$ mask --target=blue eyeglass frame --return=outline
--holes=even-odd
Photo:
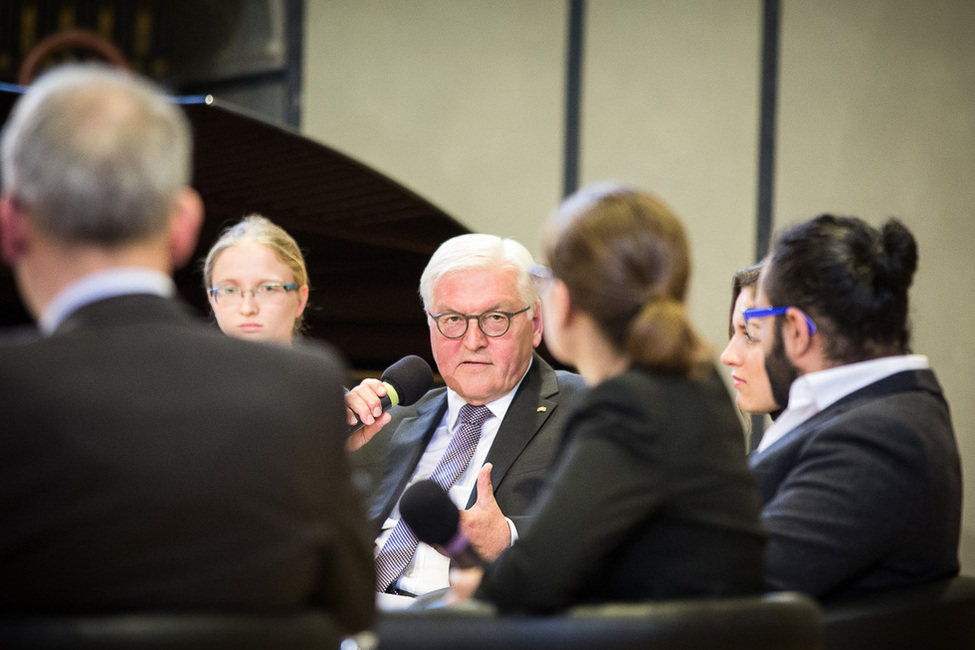
[[[772,306],[768,307],[754,307],[745,309],[742,313],[743,317],[746,322],[751,319],[772,316],[784,315],[788,309],[793,308],[797,309],[803,316],[808,326],[809,334],[812,335],[816,333],[817,329],[816,325],[808,315],[800,309],[790,306]]]

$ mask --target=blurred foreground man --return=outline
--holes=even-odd
[[[788,407],[767,431],[749,460],[765,504],[761,520],[771,536],[766,558],[768,587],[801,591],[825,599],[920,583],[957,574],[961,511],[961,468],[947,402],[926,357],[909,353],[908,293],[919,258],[914,237],[900,221],[890,220],[879,230],[855,218],[822,215],[781,234],[761,271],[755,308],[743,311],[749,334],[763,346],[766,365],[775,401]]]
[[[36,336],[0,342],[0,610],[8,615],[164,611],[277,612],[316,607],[331,614],[345,631],[368,627],[374,614],[372,540],[344,453],[343,367],[327,349],[300,352],[234,340],[196,319],[176,295],[170,273],[192,257],[203,215],[200,197],[190,188],[191,136],[186,116],[147,81],[98,66],[68,66],[43,76],[18,102],[0,139],[3,187],[0,197],[0,238],[4,262],[12,266],[21,295],[40,326]]]

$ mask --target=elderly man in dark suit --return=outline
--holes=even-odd
[[[343,366],[328,349],[300,352],[227,338],[197,318],[175,296],[170,273],[192,256],[202,218],[201,199],[190,187],[191,132],[184,114],[152,85],[136,76],[97,66],[67,66],[42,77],[18,102],[0,140],[3,186],[0,202],[1,251],[40,330],[35,337],[0,343],[0,463],[0,609],[8,614],[148,612],[159,611],[278,612],[310,607],[329,612],[343,629],[354,632],[370,625],[374,611],[371,537],[344,450]]]
[[[798,590],[826,599],[924,582],[957,574],[961,509],[961,469],[947,402],[925,356],[909,354],[908,293],[917,264],[917,246],[911,233],[897,220],[889,220],[879,231],[856,218],[822,215],[782,234],[767,257],[759,282],[756,306],[744,312],[749,334],[762,345],[775,402],[789,405],[764,436],[750,463],[765,503],[761,520],[771,535],[766,561],[768,585],[772,588]]]
[[[382,414],[378,397],[386,393],[378,380],[366,380],[347,395],[347,405],[368,425],[351,439],[354,465],[370,468],[377,478],[368,512],[376,530],[377,591],[410,596],[448,587],[449,559],[422,543],[418,546],[399,517],[398,502],[407,486],[428,477],[443,486],[461,511],[461,528],[483,558],[493,559],[513,542],[556,452],[566,416],[584,388],[581,376],[552,369],[534,350],[542,340],[542,325],[537,289],[528,271],[533,263],[530,253],[518,242],[482,233],[454,237],[438,247],[421,277],[420,292],[427,313],[432,351],[447,387],[434,389],[413,405]],[[465,448],[460,442],[465,434],[465,412],[482,413]],[[446,461],[457,456],[462,458],[447,476]]]

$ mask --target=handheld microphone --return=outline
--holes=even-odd
[[[419,540],[430,545],[438,545],[463,569],[482,566],[486,563],[473,548],[465,535],[459,531],[459,511],[442,488],[433,481],[423,480],[415,483],[404,492],[399,504],[400,514]]]
[[[433,373],[428,363],[420,357],[415,355],[409,355],[390,365],[383,373],[381,379],[386,388],[387,394],[381,398],[382,411],[386,412],[395,405],[410,405],[420,399],[429,389],[433,382]],[[365,426],[361,421],[357,414],[353,413],[356,419],[356,424],[351,426],[349,432],[349,436]]]

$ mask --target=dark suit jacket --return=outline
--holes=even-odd
[[[961,509],[961,469],[947,404],[933,372],[928,370],[897,373],[851,394],[809,419],[765,450],[749,457],[765,505],[761,519],[772,536],[767,558],[767,580],[770,588],[795,590],[826,598],[923,582],[957,573]]]
[[[311,606],[328,610],[348,630],[367,627],[374,611],[372,541],[361,500],[353,488],[344,443],[343,366],[327,349],[300,352],[232,339],[193,317],[182,304],[154,296],[132,295],[95,302],[70,315],[53,337],[0,344],[0,612],[65,613],[165,610],[279,611]]]
[[[566,424],[565,441],[545,491],[536,504],[533,521],[520,534],[518,541],[487,567],[477,597],[494,603],[502,610],[548,612],[584,602],[636,601],[758,593],[762,587],[763,550],[766,537],[759,524],[760,501],[746,464],[741,427],[724,384],[714,370],[705,381],[691,381],[632,369],[593,388]]]
[[[511,403],[486,459],[493,464],[492,475],[495,497],[503,513],[520,528],[552,462],[568,412],[585,388],[584,380],[576,374],[554,370],[536,353],[531,367]],[[447,409],[446,387],[431,390],[413,406],[393,408],[393,419],[369,443],[353,454],[353,464],[376,478],[368,513],[377,535],[405,489],[421,457]],[[476,502],[476,485],[471,494],[468,507]]]

